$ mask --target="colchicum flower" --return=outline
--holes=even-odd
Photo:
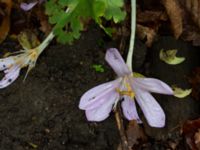
[[[79,105],[79,109],[85,110],[87,120],[92,121],[101,121],[107,118],[112,110],[120,100],[123,100],[121,104],[124,116],[129,120],[137,120],[138,123],[142,123],[139,117],[136,109],[135,100],[139,105],[144,114],[149,125],[153,127],[163,127],[165,124],[165,115],[163,110],[159,104],[150,93],[151,92],[170,95],[173,95],[173,91],[168,85],[161,81],[157,79],[152,78],[134,77],[132,72],[131,72],[121,56],[117,49],[113,48],[107,50],[105,58],[108,63],[114,70],[118,77],[116,80],[105,83],[95,87],[86,92],[81,98]]]
[[[43,51],[49,44],[52,39],[54,38],[54,34],[51,32],[40,45],[35,48],[30,48],[27,44],[27,42],[20,42],[24,50],[22,50],[12,54],[16,54],[17,53],[17,55],[15,55],[0,59],[0,71],[2,71],[6,74],[5,75],[1,81],[0,79],[0,89],[4,88],[8,86],[16,80],[20,73],[20,70],[25,67],[28,67],[27,75],[30,70],[34,67],[39,56]],[[25,39],[24,41],[26,41]]]
[[[39,55],[37,49],[32,49],[28,50],[23,50],[19,52],[21,53],[15,56],[11,56],[1,59],[0,60],[0,71],[4,71],[5,75],[1,81],[0,82],[0,89],[6,87],[15,81],[19,75],[21,68],[27,67],[27,66],[29,67],[28,70],[29,71],[34,67],[36,62]]]
[[[44,2],[46,0],[37,0],[39,1],[35,1],[28,3],[23,2],[20,4],[20,8],[25,11],[29,11],[30,10],[39,3],[40,4]]]

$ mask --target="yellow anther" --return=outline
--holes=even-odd
[[[30,55],[31,59],[34,59],[32,60],[36,59],[38,54],[37,53],[35,50],[33,50]]]
[[[122,91],[118,88],[116,88],[116,90],[120,95],[124,95],[128,96],[132,98],[134,98],[135,94],[133,91],[128,89],[127,91]]]

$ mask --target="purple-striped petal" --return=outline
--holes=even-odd
[[[109,65],[110,65],[117,75],[121,77],[127,75],[131,74],[131,72],[128,67],[125,63],[122,57],[116,48],[111,48],[107,50],[105,58]]]
[[[122,105],[122,108],[124,116],[129,120],[135,120],[139,123],[142,123],[142,121],[141,121],[137,112],[136,105],[135,106],[135,101],[128,96],[124,96],[124,99],[121,105]]]
[[[131,86],[136,86],[150,92],[158,93],[162,94],[173,95],[173,90],[165,83],[160,80],[152,78],[133,78],[132,83],[133,85]]]
[[[113,96],[109,98],[111,99],[109,99],[104,103],[98,107],[94,109],[87,110],[85,111],[86,115],[88,121],[97,121],[97,122],[105,120],[109,115],[112,109],[113,105],[115,102],[115,101],[119,99],[119,94],[115,93],[116,94],[112,95]]]
[[[18,66],[14,66],[9,69],[4,71],[6,72],[5,77],[3,77],[3,78],[0,82],[0,89],[4,88],[8,86],[14,82],[17,78],[18,77],[20,72],[20,68]]]
[[[115,90],[116,86],[117,88],[120,83],[120,79],[116,80],[99,85],[93,88],[88,91],[82,96],[79,104],[79,108],[84,110],[93,109],[100,106],[105,103],[108,103],[104,101],[109,101],[109,98],[116,94],[116,93],[118,94]]]
[[[28,3],[24,3],[24,2],[20,4],[20,8],[25,11],[28,11],[32,9],[38,2],[36,1],[34,2]]]
[[[135,94],[136,94],[135,96],[136,100],[143,112],[145,117],[146,117],[148,124],[153,127],[164,127],[165,123],[165,115],[163,110],[159,104],[149,92],[142,90],[138,88],[134,88]]]

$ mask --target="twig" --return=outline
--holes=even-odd
[[[122,150],[131,150],[128,145],[128,143],[125,131],[123,124],[123,121],[121,117],[121,112],[120,107],[117,106],[115,112],[115,117],[118,129],[120,134],[121,140],[121,144]]]

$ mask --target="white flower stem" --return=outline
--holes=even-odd
[[[44,49],[48,46],[55,36],[52,30],[49,34],[41,44],[36,48],[38,52],[38,54],[41,54]],[[65,12],[68,13],[69,12],[69,8],[67,8]]]
[[[54,32],[50,32],[49,34],[41,44],[37,47],[38,53],[38,54],[42,53],[42,52],[50,43],[55,36],[53,33]]]
[[[136,0],[131,0],[131,33],[130,40],[129,49],[127,57],[126,63],[131,71],[132,71],[132,64],[133,54],[134,46],[135,38],[136,22]]]

